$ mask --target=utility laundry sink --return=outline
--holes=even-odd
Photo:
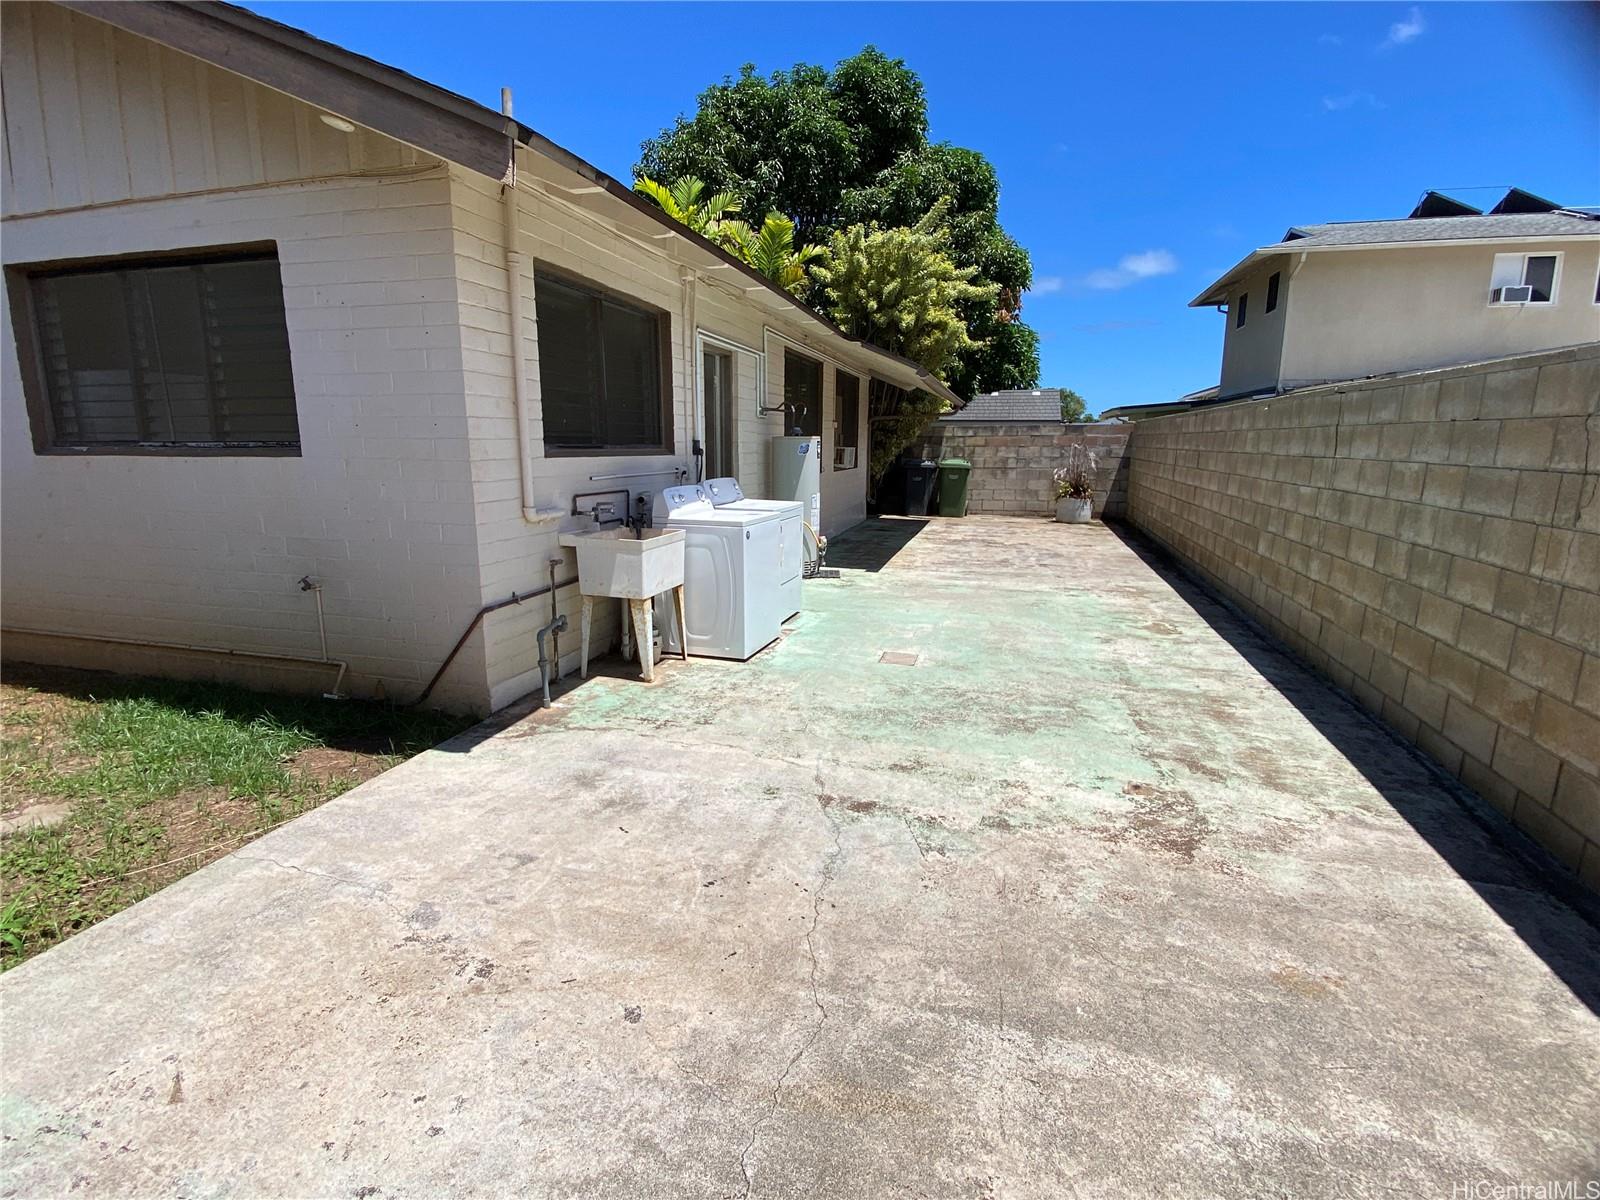
[[[576,531],[559,535],[560,545],[576,549],[579,589],[583,596],[646,600],[682,585],[684,581],[685,530],[679,529],[643,529],[640,537],[627,527],[592,531]]]

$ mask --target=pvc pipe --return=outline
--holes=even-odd
[[[312,590],[315,596],[319,630],[319,637],[322,662],[332,664],[335,660],[330,659],[328,655],[324,610],[322,595],[322,585],[320,581],[312,581],[310,577],[303,577],[301,582],[302,590]],[[346,670],[346,665],[342,661],[338,663],[339,669],[332,691],[323,694],[325,699],[343,699],[340,689]]]
[[[539,666],[541,679],[542,707],[548,708],[551,704],[550,690],[550,661],[545,652],[545,637],[550,634],[554,640],[558,636],[560,631],[567,627],[567,620],[564,614],[557,617],[548,624],[537,631],[536,640],[539,652]]]
[[[697,464],[696,474],[703,476],[704,449],[700,407],[699,364],[696,360],[695,332],[696,326],[696,276],[692,267],[684,266],[679,269],[683,293],[682,346],[685,381],[688,393],[689,427],[689,459]],[[702,451],[697,455],[694,449],[698,444]]]
[[[178,650],[215,655],[230,658],[248,658],[306,666],[332,666],[338,668],[335,690],[348,670],[348,664],[342,660],[282,654],[262,651],[232,649],[199,644],[170,642],[56,630],[44,630],[19,627],[7,627],[5,633],[90,641],[105,644],[167,650]],[[329,698],[345,698],[341,696],[325,694]]]
[[[675,477],[686,476],[689,472],[686,467],[675,465],[657,470],[623,473],[593,474],[588,477],[590,481],[604,481],[639,478],[656,478],[670,474]]]
[[[519,207],[517,198],[515,153],[517,144],[512,137],[510,177],[502,186],[503,214],[509,321],[511,334],[512,386],[517,437],[522,516],[525,521],[536,524],[542,521],[533,493],[533,449],[529,427],[530,407],[527,382],[527,366],[523,335],[523,315],[522,278],[525,258],[517,248]],[[502,88],[502,112],[508,118],[512,118],[512,96],[510,88]]]
[[[556,570],[565,561],[560,557],[552,557],[548,561],[550,584],[550,608],[551,614],[552,648],[554,659],[554,673],[557,683],[561,677],[560,668],[559,634],[566,624],[564,620],[559,620],[558,600],[556,582]],[[546,682],[546,693],[549,688]]]

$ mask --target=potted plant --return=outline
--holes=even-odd
[[[1056,521],[1066,523],[1087,523],[1092,519],[1094,488],[1094,474],[1097,464],[1096,455],[1080,444],[1068,447],[1065,464],[1054,472],[1056,487]]]

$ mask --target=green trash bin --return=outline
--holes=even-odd
[[[939,461],[939,514],[944,517],[965,517],[967,508],[968,488],[971,465],[970,461],[959,458],[949,458]]]

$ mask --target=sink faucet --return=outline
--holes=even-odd
[[[634,510],[625,523],[634,533],[636,539],[642,540],[644,529],[651,526],[651,522],[648,501],[644,495],[635,498]]]
[[[608,501],[596,501],[589,511],[596,527],[616,520],[616,507],[614,502]]]

